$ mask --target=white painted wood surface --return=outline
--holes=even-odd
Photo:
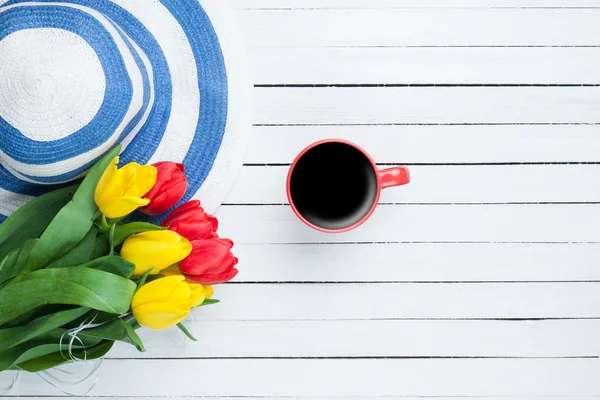
[[[142,332],[149,351],[143,355],[119,345],[101,369],[100,380],[90,396],[99,398],[328,399],[532,399],[590,399],[600,397],[600,28],[600,0],[234,0],[246,36],[254,82],[255,114],[252,140],[240,181],[219,213],[222,234],[235,239],[241,272],[235,282],[215,288],[222,304],[197,311],[188,325],[201,341],[191,344],[178,332]],[[354,232],[333,236],[311,231],[296,220],[286,203],[284,183],[289,163],[309,142],[337,136],[359,143],[382,165],[408,164],[414,180],[408,187],[386,190],[372,219]],[[40,398],[62,395],[37,377],[22,378],[13,397]]]

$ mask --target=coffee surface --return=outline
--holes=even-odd
[[[290,192],[293,203],[300,214],[311,223],[322,228],[335,230],[349,227],[360,221],[370,210],[376,200],[378,191],[376,174],[370,161],[362,152],[352,146],[342,143],[324,143],[313,148],[306,152],[297,163],[292,173],[290,185]]]

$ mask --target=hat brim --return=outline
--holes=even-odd
[[[185,163],[190,186],[184,200],[199,198],[208,212],[214,212],[223,201],[233,184],[242,166],[251,123],[249,100],[251,86],[246,66],[244,50],[230,5],[222,0],[166,0],[159,3],[130,0],[59,0],[48,4],[74,4],[96,10],[115,22],[123,32],[145,56],[154,82],[152,110],[147,112],[136,134],[122,135],[99,146],[103,151],[76,172],[81,172],[116,142],[123,141],[126,146],[121,157],[123,161],[151,162],[169,160]],[[19,179],[5,169],[0,178],[0,214],[8,215],[35,195],[52,189]],[[164,99],[163,93],[165,77],[172,77],[169,82],[172,98]],[[20,0],[0,1],[0,7],[27,3]],[[153,54],[152,44],[164,47],[158,49],[162,54]],[[168,71],[161,70],[161,61],[168,66]],[[185,40],[181,40],[181,31],[185,34]],[[157,10],[148,10],[150,4]]]

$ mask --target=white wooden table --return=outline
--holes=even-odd
[[[169,397],[236,399],[529,398],[584,399],[600,397],[600,18],[600,0],[236,0],[235,4],[248,44],[255,89],[253,137],[240,181],[219,213],[223,235],[234,238],[241,271],[235,283],[215,288],[222,303],[199,311],[189,325],[201,342],[188,343],[179,332],[156,334],[143,332],[149,352],[141,355],[122,346],[104,363],[93,397],[143,399]],[[369,222],[353,232],[340,235],[321,234],[303,227],[286,204],[285,178],[290,160],[313,140],[338,136],[360,143],[382,165],[409,164],[414,181],[408,186],[384,191],[381,204]],[[34,376],[23,377],[12,396],[49,397],[62,395]]]

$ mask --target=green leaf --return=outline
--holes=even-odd
[[[195,342],[197,342],[198,341],[181,322],[177,324],[177,327],[191,340]]]
[[[151,268],[142,275],[137,283],[137,288],[138,290],[145,284],[148,277],[155,269],[156,268]]]
[[[166,230],[167,228],[144,222],[133,222],[117,226],[115,232],[114,241],[114,245],[117,246],[125,242],[125,240],[134,234],[143,232],[152,231],[157,231]]]
[[[3,284],[7,280],[15,277],[21,271],[30,252],[34,246],[38,239],[31,239],[24,242],[22,249],[17,249],[10,253],[9,252],[9,257],[14,251],[18,251],[16,258],[15,260],[13,255],[14,264],[10,265],[6,265],[6,268],[4,272],[0,271],[0,275],[2,275],[3,280]]]
[[[91,310],[82,316],[68,323],[60,328],[67,330],[77,328],[85,324],[99,324],[107,322],[117,317],[116,315],[95,310]]]
[[[37,243],[39,239],[31,239],[24,242],[23,246],[20,251],[16,263],[13,268],[18,275],[22,271],[25,266],[27,258]]]
[[[21,268],[23,267],[25,263],[27,258],[39,239],[32,239],[25,241],[21,250],[19,253],[19,256],[17,260],[17,268]]]
[[[114,157],[119,154],[121,144],[111,150],[92,167],[69,202],[59,211],[43,233],[29,255],[21,273],[9,285],[13,285],[21,281],[26,274],[44,267],[54,260],[61,257],[78,244],[89,231],[92,226],[94,217],[98,209],[95,203],[94,196],[95,189],[102,175]]]
[[[136,318],[132,318],[128,320],[127,323],[132,329],[136,330],[141,328],[141,326],[137,320]]]
[[[96,227],[92,227],[83,239],[71,250],[66,254],[60,258],[48,265],[46,268],[60,268],[76,266],[88,262],[90,259],[94,244],[96,239],[97,231]]]
[[[131,278],[135,269],[135,264],[132,263],[118,256],[105,256],[90,261],[86,263],[81,265],[80,268],[89,268],[98,270],[106,272],[127,278]]]
[[[90,259],[93,259],[108,255],[109,255],[110,251],[110,247],[108,235],[106,232],[97,236],[94,245]]]
[[[142,341],[133,328],[126,323],[121,318],[117,318],[98,327],[81,331],[79,336],[84,337],[91,337],[116,341],[120,341],[134,345],[138,351],[142,352],[146,351]]]
[[[34,373],[44,371],[59,366],[68,362],[59,351],[57,352],[24,362],[20,363],[18,367],[23,370]],[[101,358],[109,352],[115,343],[114,341],[104,341],[94,346],[86,349],[85,353],[82,351],[74,351],[73,354],[76,358],[91,360]]]
[[[149,231],[166,230],[166,228],[143,222],[134,222],[116,226],[113,238],[113,245],[115,248],[124,243],[127,238],[134,234]],[[96,258],[104,255],[108,255],[110,251],[109,235],[108,231],[98,236],[95,243],[91,258]]]
[[[0,292],[0,326],[13,319],[40,306],[48,304],[64,304],[81,306],[118,315],[124,314],[129,310],[132,298],[136,289],[135,283],[126,278],[102,271],[88,268],[72,267],[39,270],[28,275],[23,282],[8,286]]]
[[[205,299],[201,305],[199,307],[211,305],[219,303],[220,301],[216,299]]]
[[[29,323],[38,318],[60,312],[72,309],[74,306],[66,305],[43,305],[45,306],[38,307],[15,318],[4,324],[3,328],[7,328],[18,327]]]
[[[16,276],[18,272],[17,269],[17,260],[21,250],[20,248],[13,250],[3,258],[0,262],[0,290],[7,281],[12,278]]]
[[[15,365],[33,359],[62,350],[68,349],[68,346],[64,345],[60,345],[58,342],[54,343],[41,343],[36,345],[31,343],[25,343],[7,350],[0,352],[0,372],[10,369]],[[78,348],[81,346],[73,346]]]
[[[0,259],[5,257],[8,253],[15,249],[22,247],[26,240],[39,237],[62,207],[64,207],[71,199],[76,190],[77,186],[70,186],[40,196],[31,200],[6,219],[0,226]]]
[[[37,318],[26,325],[4,329],[0,329],[0,351],[2,351],[44,334],[62,326],[80,317],[90,310],[84,307],[77,308],[63,311]]]
[[[19,364],[42,356],[57,352],[63,351],[69,349],[69,342],[70,338],[66,335],[62,336],[66,331],[58,329],[21,344],[0,352],[0,372],[12,368],[15,364]],[[94,346],[102,340],[90,337],[88,338],[80,338],[83,344],[76,339],[70,349],[81,349]],[[63,339],[61,344],[61,338]]]

